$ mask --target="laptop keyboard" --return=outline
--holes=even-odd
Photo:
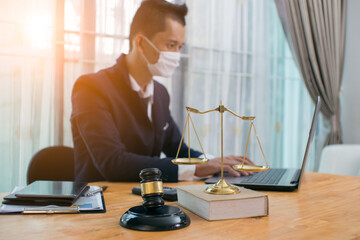
[[[277,184],[286,171],[286,169],[276,169],[270,168],[270,169],[264,172],[254,173],[254,174],[250,176],[244,177],[241,183],[252,183],[271,184]]]

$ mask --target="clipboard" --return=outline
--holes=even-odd
[[[103,194],[102,192],[99,192],[90,197],[86,197],[85,195],[87,192],[91,192],[100,188],[101,187],[95,186],[90,186],[88,190],[81,196],[76,200],[72,206],[60,206],[56,205],[40,206],[15,205],[11,205],[5,204],[1,205],[0,210],[0,215],[14,215],[37,214],[75,214],[82,213],[80,214],[99,213],[106,213],[106,207]],[[16,192],[16,187],[12,193]]]
[[[102,207],[102,209],[96,209],[82,210],[80,209],[78,213],[86,214],[95,213],[106,213],[106,207],[104,198],[103,193],[104,192],[99,192],[92,196],[93,197],[100,196],[101,203]],[[89,190],[90,192],[92,188],[90,186]],[[84,196],[80,197],[83,198],[83,197]]]

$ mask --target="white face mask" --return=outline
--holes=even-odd
[[[144,37],[147,41],[159,54],[159,58],[157,62],[153,64],[151,64],[145,56],[146,55],[142,54],[143,58],[144,58],[148,65],[148,68],[151,74],[154,76],[167,77],[165,78],[171,77],[176,68],[180,65],[179,64],[181,56],[179,52],[160,51],[148,38]]]

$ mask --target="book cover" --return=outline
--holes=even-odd
[[[219,195],[209,194],[204,192],[207,187],[212,185],[190,185],[186,186],[181,186],[177,187],[178,203],[183,207],[208,220],[215,220],[241,218],[263,216],[267,216],[269,211],[268,197],[267,194],[240,187],[241,192],[239,194],[227,195]]]

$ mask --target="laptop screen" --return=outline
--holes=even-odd
[[[321,104],[321,100],[319,95],[317,98],[317,99],[313,117],[311,127],[309,133],[308,141],[306,147],[306,149],[304,155],[303,162],[301,168],[301,170],[299,176],[299,186],[297,187],[300,187],[301,177],[304,171],[308,155],[310,148],[311,143],[313,139],[315,133],[317,122],[318,117],[320,109]]]

